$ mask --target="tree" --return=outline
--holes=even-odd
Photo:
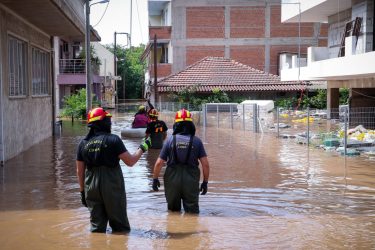
[[[65,105],[64,106],[62,113],[63,116],[72,118],[72,122],[75,118],[81,118],[85,116],[86,112],[86,90],[85,88],[78,90],[77,94],[74,94],[70,96],[64,98]]]
[[[122,80],[117,82],[117,88],[119,99],[138,99],[142,98],[142,87],[143,87],[146,64],[139,59],[144,51],[145,46],[141,45],[137,47],[133,47],[130,49],[120,45],[116,45],[116,55],[118,59],[117,64],[117,75],[122,77]],[[113,45],[108,45],[106,46],[111,52],[115,51]],[[124,95],[124,84],[125,86],[125,98]]]

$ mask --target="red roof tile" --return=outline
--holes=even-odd
[[[269,74],[240,63],[233,60],[220,57],[207,57],[188,67],[184,70],[176,74],[171,75],[158,82],[157,86],[159,92],[164,92],[179,91],[189,87],[195,86],[197,92],[211,92],[213,89],[218,88],[226,92],[259,91],[299,91],[307,88],[311,89],[311,83],[301,82],[303,83],[291,82],[281,82],[280,77],[275,75]]]

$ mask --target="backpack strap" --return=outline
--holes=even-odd
[[[194,136],[190,136],[189,144],[188,149],[187,156],[186,154],[185,164],[187,164],[189,159],[192,147],[193,137]]]

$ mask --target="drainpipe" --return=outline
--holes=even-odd
[[[51,82],[52,88],[51,86],[52,98],[52,136],[54,136],[56,132],[56,127],[55,129],[56,123],[56,114],[55,109],[56,105],[55,94],[55,79],[56,81],[54,74],[54,49],[55,51],[54,44],[54,38],[53,35],[50,39],[51,46],[50,63],[50,67],[51,69],[50,74],[51,78]]]

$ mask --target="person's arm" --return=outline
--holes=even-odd
[[[209,176],[209,164],[207,156],[203,157],[199,159],[202,166],[203,177],[203,181],[208,182]]]
[[[84,190],[84,181],[85,173],[84,175],[85,171],[85,163],[82,161],[78,161],[77,159],[76,163],[76,167],[78,180],[80,188],[80,192],[83,192]]]
[[[154,166],[153,175],[153,179],[157,179],[158,178],[162,167],[165,163],[165,161],[159,157],[158,158]]]
[[[127,151],[119,155],[119,157],[126,165],[130,167],[134,166],[134,165],[140,158],[143,153],[143,151],[139,148],[135,153],[131,154]]]

